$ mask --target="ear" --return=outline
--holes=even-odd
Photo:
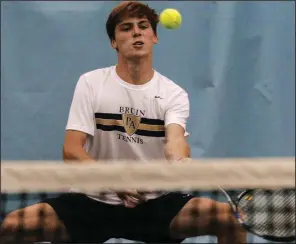
[[[156,44],[158,43],[158,38],[155,34],[153,38],[153,43]]]
[[[113,49],[117,49],[117,44],[115,40],[112,40],[111,43],[111,45]]]

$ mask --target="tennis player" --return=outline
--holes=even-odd
[[[153,59],[152,52],[154,45],[158,43],[157,32],[158,16],[153,9],[137,1],[133,2],[124,1],[112,10],[106,23],[106,27],[112,48],[116,50],[119,64],[109,67],[97,69],[81,75],[76,86],[67,122],[63,152],[65,161],[77,160],[82,164],[94,163],[103,160],[117,161],[125,159],[145,162],[156,159],[166,159],[171,163],[181,163],[190,157],[190,149],[186,139],[188,135],[186,124],[189,114],[189,104],[188,95],[185,90],[171,80],[153,69]],[[72,191],[25,208],[23,227],[26,240],[37,241],[69,241],[73,243],[100,243],[112,238],[122,238],[136,241],[162,243],[182,242],[186,238],[207,235],[217,236],[219,244],[232,244],[246,243],[246,233],[237,223],[231,212],[228,204],[174,192],[142,193],[129,189],[125,192],[89,195],[74,189]],[[20,224],[19,209],[7,215],[2,227],[2,241],[14,240]],[[42,207],[44,216],[42,232],[37,231],[40,226],[40,218],[39,211]],[[58,237],[53,234],[58,227],[60,231]]]

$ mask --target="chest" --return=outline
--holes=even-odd
[[[164,98],[158,95],[157,90],[155,93],[153,89],[137,90],[132,90],[124,87],[118,86],[113,87],[110,91],[110,89],[104,89],[100,96],[96,100],[95,113],[103,113],[121,115],[132,115],[143,118],[164,120],[165,116],[166,108],[166,102]]]

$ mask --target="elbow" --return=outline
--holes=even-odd
[[[176,155],[179,157],[190,157],[191,155],[191,149],[189,144],[186,139],[187,138],[182,137],[180,138],[176,138],[173,140],[168,140],[165,145],[164,148],[165,155],[167,158],[171,158],[171,157]]]
[[[191,149],[189,144],[186,139],[187,138],[185,138],[181,140],[179,144],[179,147],[183,148],[184,156],[189,157],[191,157]]]
[[[75,149],[74,151],[73,146],[66,144],[65,145],[64,143],[62,152],[63,156],[63,160],[66,161],[71,161],[75,160]]]
[[[65,145],[63,145],[62,156],[63,154],[63,160],[66,161],[70,159],[70,155],[71,155],[69,148]]]
[[[186,151],[187,157],[191,157],[191,148],[188,142],[186,140]]]

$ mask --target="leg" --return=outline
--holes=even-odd
[[[204,198],[192,198],[180,211],[173,219],[170,224],[170,233],[173,238],[186,238],[207,235],[213,235],[217,237],[219,244],[239,244],[246,243],[246,232],[239,224],[234,216],[230,207],[228,203],[223,203],[208,199]]]
[[[43,241],[64,241],[69,240],[64,226],[57,216],[55,212],[51,206],[45,203],[39,203],[28,207],[14,211],[7,215],[3,222],[1,226],[0,233],[0,243],[7,243],[11,242],[16,243],[26,242]],[[56,239],[56,237],[61,238],[63,239]],[[59,233],[55,232],[59,230]]]

